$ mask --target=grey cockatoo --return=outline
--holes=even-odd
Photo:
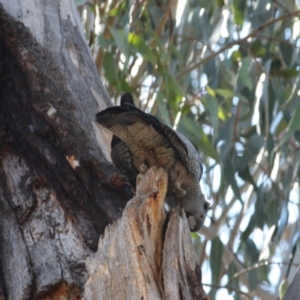
[[[203,224],[209,205],[201,191],[199,183],[202,175],[202,165],[197,151],[188,139],[168,126],[155,116],[146,113],[135,107],[131,95],[128,92],[121,97],[121,106],[110,107],[100,112],[96,115],[96,121],[111,131],[113,135],[111,155],[114,163],[121,172],[128,177],[129,181],[135,186],[136,176],[146,167],[156,166],[164,168],[168,173],[169,180],[166,201],[170,207],[174,207],[179,204],[183,206],[187,216],[189,225],[191,231],[198,231]]]

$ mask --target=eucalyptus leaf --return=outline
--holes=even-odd
[[[234,13],[234,19],[236,24],[240,26],[243,24],[244,20],[244,16],[246,4],[246,2],[242,0],[235,0],[233,1]]]
[[[129,33],[128,38],[128,43],[134,46],[137,50],[142,56],[144,58],[150,61],[153,61],[155,56],[149,47],[150,46],[147,46],[143,37],[135,34]]]
[[[264,187],[262,184],[258,187],[257,192],[257,196],[255,205],[256,221],[257,227],[258,227],[262,230],[264,229],[265,221],[264,223],[265,215],[265,204],[264,191]]]
[[[208,94],[205,98],[205,105],[208,110],[210,114],[213,130],[214,134],[213,135],[213,140],[215,139],[217,135],[219,122],[218,115],[218,103],[216,99]]]
[[[280,217],[278,221],[278,225],[276,235],[277,233],[277,237],[280,237],[285,229],[287,225],[289,213],[287,205],[288,204],[286,200],[285,202],[284,199],[281,204],[280,215]]]
[[[286,278],[282,279],[282,280],[279,286],[279,291],[280,299],[284,299],[283,298],[287,291],[289,284],[288,280]]]
[[[225,179],[231,187],[234,192],[234,193],[238,199],[242,202],[240,191],[236,180],[236,175],[235,177],[236,170],[235,170],[231,160],[228,158],[227,158],[224,163],[223,170]]]
[[[128,33],[124,30],[119,30],[112,28],[110,28],[111,33],[120,51],[124,54],[127,59],[128,57],[128,43],[127,41],[128,37]]]
[[[246,57],[241,60],[241,66],[238,73],[238,78],[237,78],[239,89],[240,89],[245,86],[246,87],[250,90],[254,89],[253,88],[253,84],[252,79],[250,75],[250,71],[252,67],[252,60],[250,57]]]
[[[266,54],[266,50],[264,46],[262,44],[260,40],[255,40],[251,45],[250,49],[251,49],[252,54],[257,57],[261,57],[265,55]]]
[[[83,5],[88,1],[86,0],[75,0],[76,5],[79,6]]]
[[[212,279],[212,283],[215,284],[219,284],[221,271],[222,261],[223,247],[224,247],[219,237],[215,237],[211,242],[210,260]]]
[[[300,129],[300,102],[299,104],[294,111],[291,119],[288,125],[287,131],[282,140],[280,141],[279,146],[286,142],[292,135],[297,129]]]

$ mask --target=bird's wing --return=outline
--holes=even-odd
[[[134,186],[136,185],[136,178],[139,172],[138,171],[134,165],[133,161],[132,160],[133,158],[127,146],[124,142],[114,135],[112,140],[111,147],[111,157],[115,165],[123,175],[127,177],[133,187]]]
[[[101,124],[113,132],[128,148],[132,154],[137,156],[143,154],[144,149],[154,148],[158,150],[157,156],[161,155],[161,159],[165,162],[164,166],[172,165],[176,159],[180,159],[187,169],[189,173],[193,174],[196,178],[200,180],[202,173],[202,165],[197,151],[188,139],[165,124],[158,118],[152,115],[146,113],[136,107],[130,102],[130,98],[127,96],[121,99],[122,106],[110,107],[101,112],[96,115],[96,120]]]
[[[200,181],[203,171],[202,165],[199,154],[193,145],[185,136],[180,133],[175,131],[164,123],[162,123],[161,127],[164,132],[164,136],[168,136],[168,140],[171,141],[172,147],[176,149],[179,156],[189,172],[192,174]]]
[[[185,136],[174,130],[170,127],[164,123],[158,118],[152,115],[148,114],[144,112],[132,105],[127,103],[123,103],[124,107],[129,111],[128,114],[124,114],[124,118],[136,124],[142,124],[147,125],[151,124],[154,130],[150,136],[153,142],[153,144],[157,143],[164,143],[167,141],[169,147],[173,148],[176,154],[182,161],[190,173],[191,173],[200,181],[203,172],[202,165],[199,154],[195,148],[192,144]]]

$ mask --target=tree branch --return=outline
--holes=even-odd
[[[200,61],[193,64],[187,67],[187,68],[180,72],[175,75],[175,78],[178,79],[187,74],[193,70],[203,65],[215,57],[228,49],[229,49],[235,45],[239,45],[243,43],[248,39],[254,37],[261,31],[267,27],[272,25],[277,22],[282,21],[284,20],[300,14],[300,10],[299,10],[289,13],[277,18],[273,18],[271,19],[254,30],[245,37],[236,41],[231,42],[226,45],[216,52],[213,53],[209,55]]]

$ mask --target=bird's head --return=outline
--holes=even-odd
[[[190,184],[184,189],[186,193],[184,202],[183,207],[187,217],[189,227],[192,232],[196,232],[203,226],[206,216],[206,214],[211,205],[209,201],[207,201],[200,188],[199,182],[193,181],[188,183]]]

